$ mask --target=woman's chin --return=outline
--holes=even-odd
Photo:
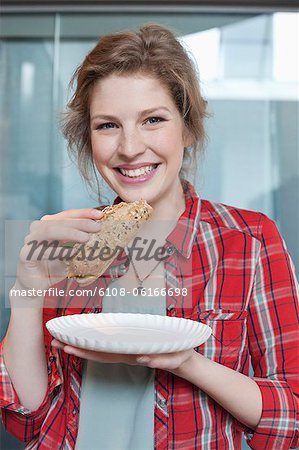
[[[151,205],[151,203],[153,203],[154,198],[153,194],[139,191],[140,192],[132,193],[134,192],[128,193],[128,192],[121,194],[123,193],[119,193],[118,196],[124,201],[128,203],[136,201],[138,201],[141,199],[145,200],[145,201]]]
[[[157,186],[153,186],[149,187],[143,186],[143,187],[135,185],[131,185],[127,187],[122,186],[118,184],[114,184],[113,186],[109,185],[114,191],[123,201],[128,202],[132,202],[137,201],[141,199],[146,200],[149,204],[154,201],[155,198],[157,198]]]

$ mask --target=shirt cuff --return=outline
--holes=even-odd
[[[261,390],[262,400],[262,413],[261,418],[255,430],[251,430],[245,429],[245,438],[249,447],[255,450],[271,450],[275,449],[284,450],[288,450],[297,446],[298,442],[298,432],[296,435],[296,405],[294,396],[291,389],[287,383],[283,381],[272,380],[268,380],[257,378],[253,378]]]

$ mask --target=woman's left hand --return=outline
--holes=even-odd
[[[52,342],[52,346],[62,350],[68,354],[76,356],[81,358],[104,363],[124,363],[130,365],[147,366],[151,368],[155,368],[170,371],[177,371],[188,361],[189,361],[195,352],[193,349],[171,353],[138,355],[139,354],[127,354],[109,353],[87,350],[67,345],[55,339]]]

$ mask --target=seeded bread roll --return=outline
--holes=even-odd
[[[74,257],[72,257],[68,265],[68,278],[75,278],[80,285],[88,285],[103,274],[122,249],[134,238],[140,228],[149,218],[154,209],[144,200],[141,200],[130,203],[121,202],[115,205],[105,207],[102,211],[105,215],[98,221],[102,225],[101,230],[97,233],[92,233],[88,242],[84,244],[75,244],[74,249],[77,250]]]

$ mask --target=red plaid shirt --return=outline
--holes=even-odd
[[[296,432],[296,419],[298,387],[298,371],[296,367],[298,360],[298,321],[297,317],[298,289],[289,255],[274,222],[265,215],[199,199],[193,188],[188,182],[184,182],[186,208],[176,227],[166,239],[167,257],[164,261],[166,288],[188,287],[190,296],[171,296],[167,291],[167,315],[201,321],[212,327],[213,334],[205,344],[196,349],[209,358],[248,376],[251,361],[255,380],[261,390],[263,405],[261,420],[255,430],[247,429],[200,389],[183,379],[163,370],[155,370],[155,409],[154,418],[155,450],[209,450],[215,449],[224,450],[241,449],[241,437],[243,431],[250,447],[257,450],[284,450],[297,447],[298,439]],[[82,360],[55,349],[50,346],[52,338],[44,327],[49,379],[48,391],[42,404],[36,411],[30,411],[21,405],[5,367],[0,346],[0,405],[4,424],[7,430],[19,439],[28,443],[25,449],[74,449],[78,430]],[[44,323],[55,316],[78,313],[101,312],[101,296],[91,296],[82,307],[82,297],[66,295],[62,297],[47,297],[44,312]],[[127,257],[124,252],[96,283],[106,289],[112,278],[124,275],[127,269]],[[59,288],[66,289],[66,281],[59,283]],[[99,431],[99,444],[95,443],[94,449],[101,449]],[[186,270],[188,263],[191,273]]]

